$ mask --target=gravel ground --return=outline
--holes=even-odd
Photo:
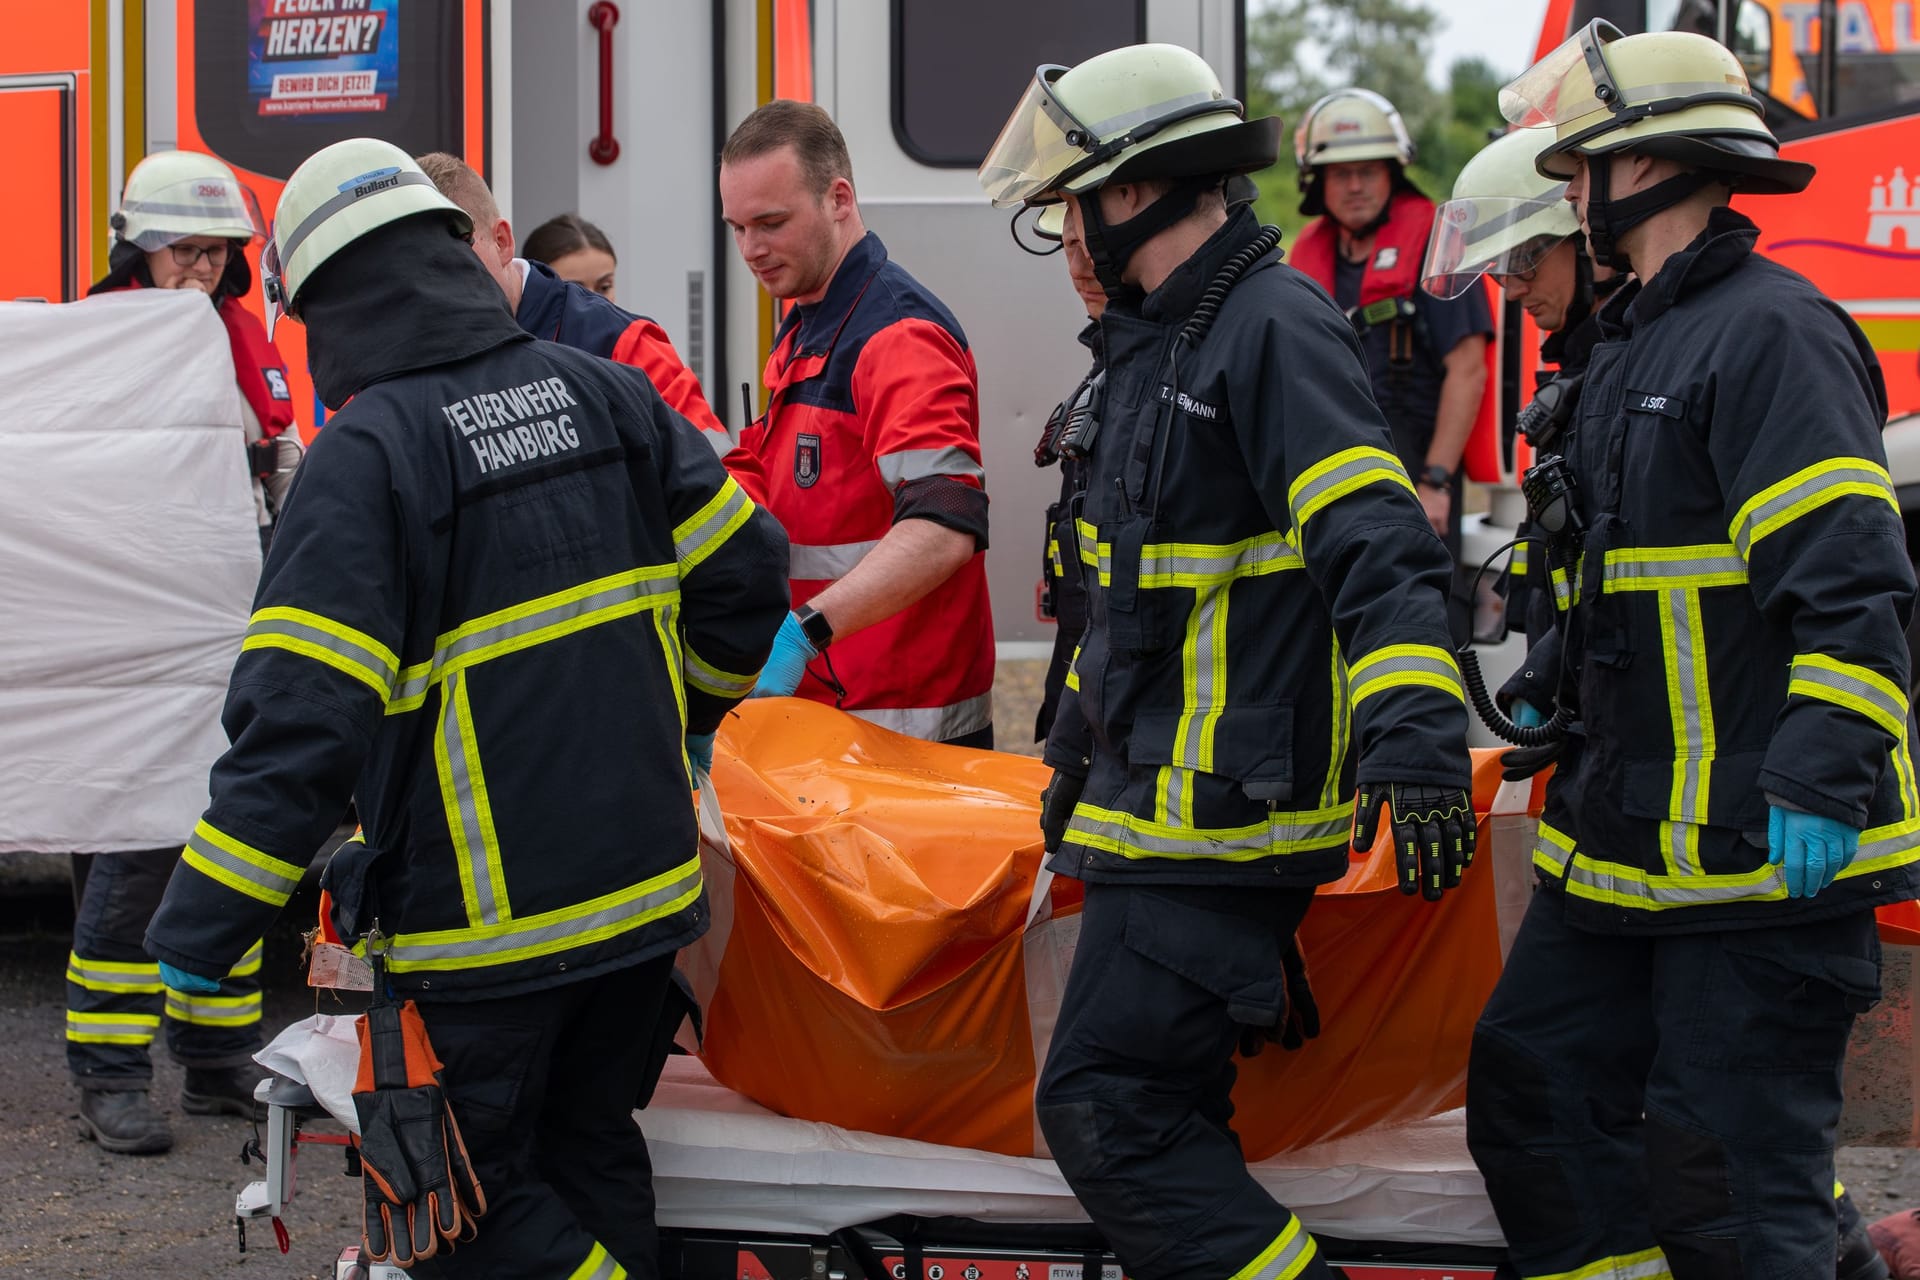
[[[274,1280],[330,1280],[338,1250],[359,1238],[359,1184],[344,1177],[340,1154],[328,1148],[310,1148],[298,1199],[287,1221],[293,1248],[284,1258],[276,1251],[270,1231],[250,1231],[248,1254],[238,1254],[232,1220],[233,1197],[260,1169],[243,1169],[237,1155],[252,1129],[236,1119],[191,1117],[178,1111],[180,1072],[158,1052],[155,1099],[170,1113],[178,1144],[164,1157],[109,1156],[78,1136],[76,1097],[66,1072],[61,1031],[64,1014],[64,966],[72,909],[57,876],[0,874],[0,1132],[0,1257],[0,1275],[21,1280],[133,1280],[138,1277],[247,1274]],[[1840,1152],[1840,1173],[1869,1219],[1920,1203],[1920,1152],[1910,1148],[1850,1147]],[[276,1029],[315,1010],[315,994],[301,983],[295,930],[285,925],[267,939],[266,1027]],[[1003,662],[996,686],[996,726],[1001,748],[1035,755],[1029,736],[1045,664]],[[297,896],[284,919],[304,922],[314,915],[310,889]]]

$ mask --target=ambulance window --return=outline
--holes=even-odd
[[[306,156],[335,141],[358,136],[380,137],[415,155],[434,150],[464,152],[463,6],[395,0],[197,0],[194,24],[194,117],[203,139],[224,159],[269,177],[286,178]]]
[[[964,5],[949,0],[893,0],[892,112],[895,136],[904,152],[924,164],[942,167],[977,167],[1038,65],[1052,63],[1071,65],[1102,51],[1145,40],[1145,0],[977,0]]]

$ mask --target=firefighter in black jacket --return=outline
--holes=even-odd
[[[1197,54],[1147,44],[1040,71],[980,171],[996,204],[1066,201],[1066,242],[1086,252],[1110,301],[1101,319],[1107,378],[1089,413],[1090,479],[1077,533],[1090,619],[1047,749],[1055,771],[1041,819],[1055,870],[1088,882],[1080,937],[1035,1104],[1054,1158],[1129,1273],[1140,1280],[1325,1277],[1329,1270],[1304,1226],[1251,1179],[1229,1125],[1234,1046],[1270,1038],[1294,1044],[1318,1027],[1293,936],[1317,886],[1343,874],[1356,812],[1359,844],[1369,847],[1387,802],[1405,889],[1435,897],[1458,878],[1473,840],[1463,694],[1444,619],[1449,558],[1425,517],[1374,404],[1353,329],[1318,287],[1276,260],[1277,234],[1223,198],[1226,177],[1270,165],[1278,148],[1278,121],[1247,121]]]
[[[1851,1024],[1880,994],[1874,905],[1914,897],[1920,841],[1904,631],[1916,588],[1879,434],[1888,408],[1877,363],[1860,329],[1804,279],[1755,254],[1756,226],[1726,206],[1730,194],[1800,191],[1812,169],[1781,158],[1736,57],[1706,37],[1670,32],[1625,37],[1596,22],[1502,93],[1515,123],[1553,125],[1557,142],[1539,155],[1542,174],[1567,178],[1595,259],[1638,277],[1607,303],[1567,446],[1585,531],[1568,583],[1568,653],[1577,659],[1581,752],[1554,777],[1534,859],[1541,881],[1476,1035],[1469,1081],[1468,1134],[1520,1274],[1710,1277],[1833,1275],[1836,1245],[1832,1143],[1841,1107],[1841,1065]]]
[[[400,149],[360,138],[319,151],[288,180],[263,264],[270,304],[304,321],[316,388],[335,413],[308,456],[270,554],[224,710],[232,747],[212,769],[210,806],[194,831],[146,941],[172,987],[225,972],[286,902],[315,846],[354,797],[366,835],[336,853],[325,878],[343,934],[379,932],[394,993],[417,999],[489,1208],[456,1264],[425,1262],[412,1273],[493,1276],[654,1274],[654,1224],[631,1211],[651,1174],[630,1110],[646,1062],[643,1036],[668,984],[673,952],[707,927],[689,774],[731,701],[709,692],[715,670],[748,689],[786,609],[784,536],[741,492],[691,425],[667,408],[641,373],[526,335],[465,241],[471,225]]]

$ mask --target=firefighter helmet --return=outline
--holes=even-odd
[[[997,208],[1081,194],[1111,182],[1193,178],[1248,172],[1271,165],[1278,152],[1278,120],[1245,121],[1243,104],[1227,96],[1211,67],[1197,53],[1171,44],[1140,44],[1109,51],[1071,67],[1040,66],[977,173],[981,185]]]
[[[1740,191],[1763,194],[1803,191],[1813,176],[1813,166],[1780,158],[1778,141],[1765,124],[1763,104],[1751,91],[1743,65],[1730,50],[1703,35],[1669,31],[1626,36],[1606,21],[1597,18],[1501,91],[1500,106],[1507,120],[1526,127],[1552,126],[1555,140],[1540,152],[1536,168],[1545,176],[1572,178],[1575,155],[1593,156],[1625,151],[1667,158],[1693,169],[1722,175]]]
[[[1540,176],[1535,163],[1538,152],[1553,141],[1538,131],[1518,130],[1498,138],[1470,159],[1456,180],[1452,197],[1436,211],[1422,274],[1422,287],[1439,298],[1461,296],[1482,274],[1519,275],[1532,269],[1561,243],[1581,230],[1577,215],[1565,198],[1566,181]]]
[[[1321,165],[1381,159],[1391,160],[1404,167],[1413,163],[1416,149],[1396,107],[1383,96],[1362,88],[1345,88],[1323,96],[1309,108],[1294,136],[1295,161],[1304,184],[1309,171]]]
[[[127,177],[119,208],[109,221],[117,239],[150,253],[194,235],[248,241],[263,233],[257,202],[226,165],[210,155],[191,151],[173,150],[154,153],[141,160]]]
[[[332,144],[313,154],[294,171],[281,194],[269,240],[262,253],[262,272],[269,336],[281,315],[296,314],[300,293],[317,268],[348,245],[381,226],[416,215],[438,213],[446,216],[456,234],[471,235],[472,219],[442,194],[412,158],[394,144],[372,138],[355,138]]]

